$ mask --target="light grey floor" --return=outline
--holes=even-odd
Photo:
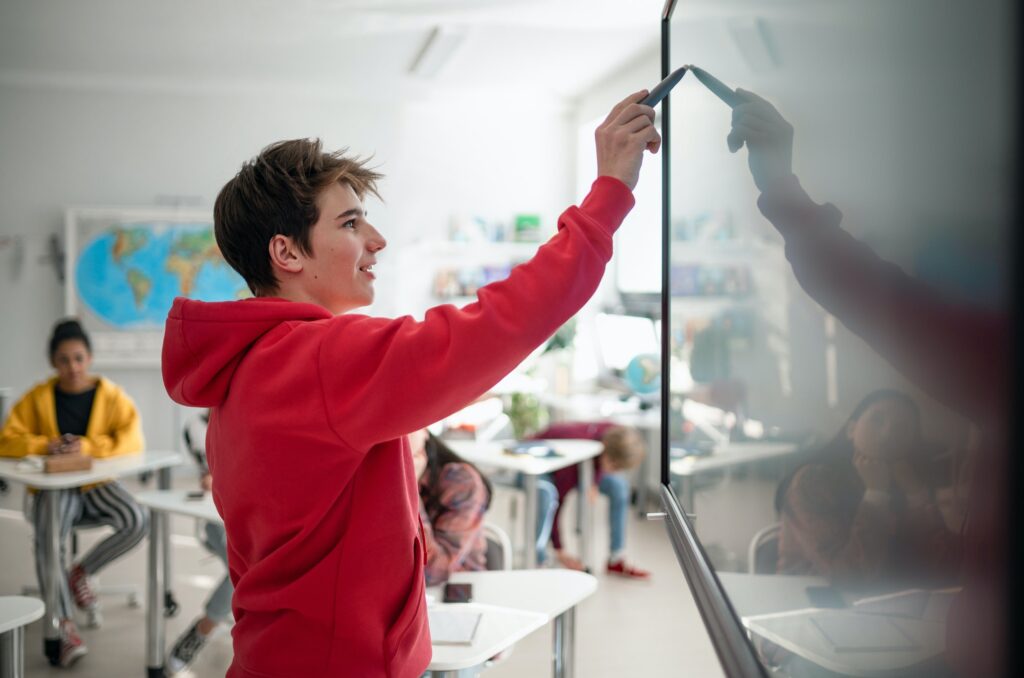
[[[630,558],[654,574],[651,582],[628,581],[604,575],[602,556],[597,593],[579,607],[577,621],[577,677],[582,678],[669,676],[712,678],[722,675],[706,632],[675,559],[662,523],[642,521],[631,511],[628,533]],[[41,623],[33,624],[26,633],[26,672],[28,676],[80,675],[100,678],[139,677],[145,675],[144,634],[144,608],[129,609],[123,597],[103,597],[105,624],[101,630],[82,630],[90,651],[71,671],[51,668],[41,654]],[[725,480],[697,493],[698,527],[714,559],[740,567],[743,547],[754,530],[770,519],[770,493],[774,483],[751,476]],[[184,629],[200,609],[207,592],[224,572],[220,563],[199,547],[194,536],[194,521],[177,517],[172,520],[174,590],[183,608],[177,617],[168,621],[168,644]],[[23,492],[18,485],[0,499],[0,545],[0,594],[18,594],[24,585],[34,585],[30,526],[19,516]],[[551,629],[547,626],[520,642],[508,658],[482,675],[488,678],[514,678],[551,675]],[[101,583],[137,584],[141,596],[145,590],[145,549],[141,547],[101,573]],[[230,635],[226,633],[212,640],[188,675],[199,677],[223,676],[231,657]],[[513,492],[499,488],[489,519],[511,531],[521,522],[514,519]],[[607,554],[607,505],[602,497],[596,507],[596,554]],[[563,515],[563,532],[570,548],[575,545],[571,521],[576,512],[572,495]],[[101,536],[94,531],[83,538],[83,550]],[[176,486],[190,486],[193,481],[186,476],[175,479]]]

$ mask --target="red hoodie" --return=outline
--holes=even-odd
[[[298,677],[341,676],[409,678],[421,676],[432,655],[424,601],[424,551],[413,465],[405,435],[450,415],[487,391],[580,309],[595,291],[612,252],[612,235],[634,203],[629,189],[620,181],[602,176],[579,207],[570,207],[559,219],[559,232],[505,280],[481,288],[478,301],[460,309],[444,305],[430,310],[422,322],[349,314],[333,317],[320,306],[264,298],[213,304],[177,298],[167,319],[162,366],[165,386],[176,403],[212,408],[207,445],[215,501],[227,529],[230,574],[234,585],[234,658],[228,677]]]

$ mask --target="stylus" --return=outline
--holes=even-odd
[[[713,93],[729,106],[734,108],[743,102],[736,93],[721,81],[699,67],[691,65],[688,68],[694,73],[695,77],[709,89]]]
[[[664,99],[668,94],[681,80],[687,71],[687,67],[683,66],[673,72],[656,86],[641,103],[648,106],[654,107]]]

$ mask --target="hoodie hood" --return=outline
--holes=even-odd
[[[165,388],[175,402],[192,407],[215,407],[223,404],[236,368],[251,346],[262,336],[284,322],[297,321],[325,320],[333,317],[326,309],[312,304],[292,302],[277,298],[257,298],[227,302],[204,302],[180,298],[175,299],[167,318],[162,351],[162,372]]]

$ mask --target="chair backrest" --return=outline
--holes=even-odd
[[[511,541],[507,533],[495,525],[485,522],[482,528],[486,541],[487,548],[485,557],[487,570],[507,570],[512,569],[512,550]]]
[[[776,574],[779,552],[779,539],[781,527],[780,523],[775,523],[759,530],[751,540],[748,553],[748,571],[752,574]]]

